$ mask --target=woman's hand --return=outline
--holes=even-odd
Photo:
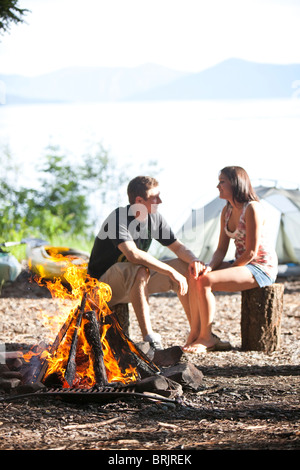
[[[195,279],[196,279],[200,276],[209,272],[212,270],[210,266],[206,265],[202,262],[199,260],[194,260],[190,263],[189,268],[189,272],[191,276]]]
[[[205,269],[203,273],[201,274],[206,274],[212,271],[212,267],[209,265],[205,265]]]

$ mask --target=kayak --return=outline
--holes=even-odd
[[[21,272],[21,265],[15,257],[9,253],[5,252],[0,249],[0,284],[3,284],[5,282],[11,282],[15,281],[15,280]]]
[[[64,280],[64,275],[70,264],[79,267],[83,272],[87,272],[87,267],[89,259],[89,254],[85,252],[76,250],[69,247],[57,247],[45,245],[33,246],[29,244],[26,249],[26,256],[29,268],[33,273],[45,279],[51,280],[58,279]]]

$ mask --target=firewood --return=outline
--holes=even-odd
[[[139,393],[150,392],[158,393],[160,395],[171,398],[182,395],[182,386],[177,382],[173,381],[173,380],[162,375],[153,375],[140,380],[134,384],[135,391]]]
[[[80,306],[73,312],[72,310],[67,319],[61,328],[49,350],[50,355],[54,354],[57,349],[59,345],[63,340],[66,334],[72,323],[77,316],[79,312],[83,313],[84,311],[87,299],[87,295],[88,294],[84,293],[81,302]],[[40,363],[40,367],[38,371],[35,375],[35,380],[38,382],[42,382],[43,378],[46,373],[48,367],[48,363],[47,359]]]
[[[103,385],[108,383],[106,371],[104,363],[104,359],[99,328],[99,324],[97,320],[95,312],[93,310],[84,313],[84,317],[87,321],[84,326],[84,331],[86,339],[89,344],[91,348],[92,357],[95,375],[96,380],[96,384]]]
[[[0,388],[7,392],[9,392],[13,389],[17,387],[18,387],[21,382],[21,380],[17,378],[0,378]]]
[[[139,381],[135,384],[135,389],[137,392],[152,391],[158,391],[167,390],[168,388],[168,382],[165,377],[164,378],[161,374],[156,376],[147,377]]]
[[[107,330],[106,336],[110,345],[123,361],[126,360],[127,365],[129,360],[132,366],[137,367],[140,374],[142,378],[155,374],[160,373],[160,369],[153,363],[149,359],[124,332],[118,321],[118,319],[114,313],[105,317],[106,324],[110,324],[112,326]],[[121,352],[123,353],[121,358]]]
[[[21,373],[20,372],[8,370],[9,371],[4,371],[0,372],[0,377],[5,378],[3,379],[16,378],[21,380],[23,377]]]
[[[79,312],[83,313],[84,311],[87,298],[87,294],[85,292],[82,298],[81,303],[73,313],[72,310],[67,319],[61,328],[54,341],[51,346],[50,351],[49,349],[50,354],[54,353],[57,348],[64,338],[64,337],[67,332],[73,321],[77,316]]]
[[[50,348],[49,353],[51,354],[55,352],[59,345],[63,340],[74,318],[76,318],[79,311],[79,306],[75,311],[70,313],[67,319],[61,328]]]
[[[136,368],[138,364],[138,360],[132,352],[129,346],[126,338],[123,331],[120,326],[117,319],[114,314],[105,317],[105,325],[110,325],[105,334],[105,338],[114,357],[117,361],[120,369],[123,374],[129,366]]]
[[[123,304],[118,304],[113,307],[113,311],[116,315],[118,319],[118,321],[126,335],[129,336],[130,326],[129,312],[129,308],[127,303]]]
[[[46,349],[46,345],[43,341],[29,350],[34,354],[30,360],[30,367],[25,369],[27,370],[26,371],[23,376],[23,383],[31,383],[35,382],[40,374],[41,368],[42,370],[43,363],[40,358],[41,353]]]
[[[193,388],[191,389],[197,390],[202,383],[203,378],[203,374],[194,364],[187,362],[189,363],[181,363],[169,368],[162,370],[162,374],[166,377],[180,384],[184,387]]]
[[[79,306],[75,311],[70,313],[67,319],[61,328],[50,348],[49,351],[49,355],[53,355],[57,349],[64,338],[72,322],[77,315],[77,314],[79,310]],[[41,382],[47,371],[48,367],[48,362],[46,358],[43,362],[40,362],[40,366],[38,372],[37,374],[36,372],[36,380],[37,382]]]
[[[71,386],[72,386],[75,377],[76,371],[76,358],[78,339],[78,335],[79,329],[81,326],[82,319],[83,313],[79,311],[76,321],[71,343],[65,375],[64,377],[67,383]]]
[[[182,349],[178,346],[174,346],[169,348],[161,350],[155,350],[153,355],[153,359],[152,359],[155,364],[160,367],[166,367],[173,366],[179,363],[180,360],[183,355],[183,353]]]

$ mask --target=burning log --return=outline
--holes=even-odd
[[[57,348],[62,341],[70,326],[74,319],[75,318],[77,317],[78,313],[78,312],[83,313],[84,311],[87,299],[87,294],[86,291],[83,295],[82,300],[80,306],[76,308],[75,314],[71,312],[66,321],[62,327],[51,347],[50,352],[50,354],[54,353]]]
[[[52,356],[58,348],[72,324],[79,314],[82,315],[85,307],[88,294],[84,293],[80,306],[73,312],[70,313],[67,319],[61,328],[50,348],[49,355]],[[42,362],[43,363],[39,362],[40,366],[37,371],[33,377],[36,382],[42,382],[43,378],[44,378],[48,368],[48,360],[46,359]]]
[[[96,385],[104,385],[108,383],[106,371],[104,363],[104,358],[99,329],[99,325],[96,316],[95,312],[93,310],[84,313],[84,319],[88,321],[84,324],[84,330],[87,341],[91,348],[92,359],[95,373]]]
[[[115,354],[119,354],[121,363],[126,361],[126,364],[130,363],[133,366],[137,367],[142,377],[152,376],[160,373],[160,369],[152,362],[149,359],[135,344],[131,339],[127,337],[119,323],[118,319],[114,312],[105,317],[105,323],[112,326],[106,331],[106,337],[108,342]]]
[[[120,303],[122,304],[118,304],[113,307],[113,311],[116,315],[118,319],[118,321],[122,328],[124,332],[127,336],[130,336],[129,330],[130,330],[129,308],[127,303]]]
[[[76,358],[78,339],[78,333],[81,326],[83,314],[81,311],[79,311],[75,322],[75,326],[74,331],[72,336],[72,340],[68,357],[68,360],[64,377],[65,381],[70,385],[68,386],[72,386],[75,378],[76,370]]]
[[[92,362],[95,379],[90,385],[107,385],[111,382],[120,382],[127,383],[134,382],[141,378],[138,368],[142,371],[142,376],[149,376],[160,372],[159,368],[150,362],[148,358],[127,338],[113,313],[103,315],[98,308],[98,316],[94,310],[83,311],[87,302],[90,306],[90,298],[86,296],[80,307],[64,325],[51,348],[52,356],[55,357],[54,345],[58,351],[61,346],[59,342],[66,335],[65,342],[70,343],[67,359],[67,363],[64,374],[62,369],[53,371],[47,375],[48,359],[40,374],[40,381],[48,385],[62,385],[66,387],[75,386],[77,367],[85,362]],[[85,342],[89,345],[88,351],[83,346]]]
[[[42,342],[39,344],[34,346],[31,351],[27,352],[23,357],[25,361],[30,363],[30,367],[27,370],[23,377],[23,381],[27,383],[33,383],[38,380],[36,378],[40,375],[43,364],[41,357],[43,353],[46,349],[46,343]]]

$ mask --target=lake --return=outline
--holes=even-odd
[[[289,100],[220,102],[216,101],[88,103],[24,105],[1,105],[0,110],[0,142],[2,149],[7,145],[12,155],[24,168],[24,182],[28,185],[35,185],[36,167],[49,144],[57,145],[77,159],[93,145],[101,142],[119,166],[132,165],[132,178],[147,168],[150,160],[157,161],[160,170],[156,176],[160,181],[162,201],[161,212],[176,230],[184,222],[192,208],[198,208],[219,194],[216,188],[219,170],[226,165],[239,165],[245,168],[256,185],[260,179],[278,181],[281,186],[296,187],[300,185],[300,99],[293,98]],[[127,204],[127,199],[125,194],[122,203]],[[103,207],[99,214],[104,215]],[[105,207],[106,212],[111,208]]]

